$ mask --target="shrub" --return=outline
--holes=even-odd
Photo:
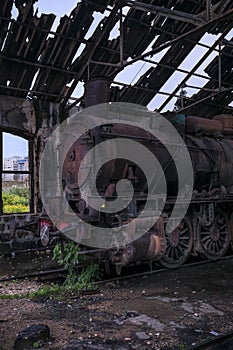
[[[30,191],[29,188],[11,188],[9,191],[3,190],[2,196],[3,202],[3,212],[4,214],[9,213],[19,213],[28,212],[29,210]]]

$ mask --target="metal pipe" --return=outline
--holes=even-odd
[[[167,8],[149,4],[137,1],[128,1],[127,0],[126,5],[131,7],[131,8],[147,12],[150,12],[160,16],[162,16],[173,19],[194,24],[195,25],[203,24],[204,22],[204,18],[198,15],[193,15],[189,13],[184,12],[175,10],[171,10]]]
[[[212,18],[211,11],[212,3],[211,5],[211,0],[206,0],[206,20],[208,21]]]
[[[133,86],[128,84],[115,81],[113,81],[114,84],[126,87],[129,87],[133,89],[140,90],[148,92],[151,92],[163,95],[170,96],[170,93],[168,92],[159,91],[152,89],[147,88],[134,85]],[[180,95],[175,95],[175,97],[180,97]]]
[[[222,69],[221,64],[222,66],[221,51],[221,43],[219,43],[219,48],[218,63],[218,74],[219,88],[219,92],[221,91],[222,85]]]
[[[89,63],[89,61],[92,57],[97,47],[100,43],[102,39],[112,25],[112,22],[116,22],[115,21],[119,7],[119,6],[118,2],[116,4],[112,11],[107,19],[106,23],[101,33],[92,44],[92,48],[91,48],[89,53],[88,56],[80,69],[69,90],[69,92],[62,102],[62,106],[64,107],[68,101],[76,86],[78,81],[79,81],[82,74],[83,74],[87,67]]]
[[[161,66],[162,67],[174,70],[174,66],[171,66],[163,64],[162,63],[153,61],[149,59],[143,59],[144,62],[147,62],[152,64]],[[209,77],[206,76],[201,74],[195,73],[194,73],[191,75],[195,76],[208,80],[209,80]],[[190,71],[189,69],[189,71],[184,69],[178,68],[175,69],[175,70],[182,73],[188,74]]]
[[[98,78],[92,79],[86,82],[85,85],[85,89],[84,98],[85,108],[95,105],[103,103],[108,103],[109,101],[110,82],[107,78],[103,77],[102,78]]]
[[[119,15],[120,19],[119,17],[120,27],[120,36],[119,40],[120,48],[120,63],[121,67],[123,65],[124,55],[124,38],[123,33],[124,35],[123,26],[123,19],[122,14],[123,16],[122,7],[123,6],[120,6],[119,11]]]

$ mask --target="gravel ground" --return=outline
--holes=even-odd
[[[233,259],[218,262],[205,264],[201,266],[191,267],[158,273],[148,277],[124,280],[118,283],[109,282],[102,286],[97,294],[81,297],[74,294],[66,296],[63,300],[49,299],[30,300],[25,298],[0,300],[0,327],[1,331],[0,346],[4,350],[12,350],[16,336],[21,331],[29,326],[43,323],[50,327],[51,339],[41,347],[45,349],[62,349],[66,350],[79,349],[141,349],[182,350],[205,339],[213,338],[218,335],[233,330]],[[43,284],[35,280],[24,280],[0,284],[0,291],[2,295],[28,292],[39,289]]]

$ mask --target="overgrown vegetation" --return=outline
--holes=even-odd
[[[79,255],[80,249],[75,243],[70,241],[64,244],[63,249],[59,242],[55,247],[53,253],[53,260],[56,260],[60,266],[62,266],[67,269],[68,273],[66,279],[62,285],[53,284],[49,286],[45,286],[35,292],[30,293],[30,297],[33,298],[39,297],[46,298],[53,296],[56,296],[56,298],[60,299],[64,297],[66,293],[73,292],[80,292],[86,290],[90,290],[94,289],[93,282],[101,278],[101,270],[99,264],[93,262],[89,260],[83,255]]]
[[[29,188],[11,188],[8,190],[3,190],[2,196],[3,200],[3,212],[4,214],[9,213],[19,213],[28,212],[29,210],[30,192]]]
[[[86,256],[79,254],[80,248],[73,242],[71,241],[64,244],[64,251],[62,251],[61,244],[57,244],[54,249],[53,255],[53,259],[57,260],[58,264],[65,267],[68,272],[67,277],[64,283],[64,286],[69,289],[70,288],[76,290],[88,290],[93,288],[92,283],[93,282],[101,277],[100,265],[89,260]],[[82,269],[78,269],[78,265],[80,265]],[[81,272],[78,271],[81,270]]]
[[[101,270],[99,264],[93,262],[88,259],[83,255],[80,255],[80,249],[75,243],[70,241],[64,244],[64,252],[60,243],[55,246],[53,254],[53,259],[57,261],[59,265],[65,267],[68,271],[66,279],[62,285],[55,284],[45,285],[36,291],[22,294],[1,294],[0,299],[32,298],[45,298],[54,297],[58,299],[62,299],[67,293],[74,292],[78,292],[95,289],[95,286],[93,286],[93,282],[101,278]]]
[[[50,286],[46,285],[39,289],[38,291],[28,292],[20,294],[16,293],[17,294],[0,294],[0,300],[3,299],[8,299],[13,300],[11,299],[29,298],[33,299],[34,298],[47,298],[51,296],[51,295],[55,295],[59,298],[63,297],[65,293],[65,288],[62,287],[64,286],[60,286],[55,284],[51,284]]]
[[[65,286],[60,286],[56,284],[52,284],[50,285],[46,285],[40,288],[39,290],[32,292],[29,293],[28,297],[32,299],[35,298],[48,298],[55,295],[58,298],[56,299],[60,299],[64,297],[66,291],[64,287]]]
[[[26,297],[26,294],[0,294],[0,299],[18,299],[22,297]]]

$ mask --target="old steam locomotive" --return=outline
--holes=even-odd
[[[176,197],[178,192],[176,163],[164,146],[155,136],[144,130],[130,125],[118,123],[109,123],[100,127],[93,127],[71,145],[63,160],[62,177],[63,190],[66,194],[66,199],[70,210],[86,222],[94,227],[101,227],[117,229],[121,226],[134,222],[135,218],[143,211],[148,193],[148,185],[144,173],[135,162],[122,157],[109,160],[99,169],[95,180],[98,193],[103,200],[102,207],[113,202],[117,197],[116,187],[119,180],[126,179],[132,184],[134,192],[133,200],[122,209],[114,213],[102,212],[92,208],[83,196],[81,189],[87,177],[91,175],[92,170],[90,164],[85,163],[85,176],[80,179],[78,176],[83,159],[92,148],[101,142],[119,137],[136,141],[147,147],[159,161],[165,175],[167,190],[166,198],[157,197],[164,201],[162,213],[154,226],[150,226],[148,217],[142,219],[135,230],[144,230],[137,238],[122,246],[118,245],[111,249],[95,250],[106,264],[114,264],[119,273],[122,266],[144,260],[152,261],[157,260],[163,265],[170,268],[177,267],[184,263],[191,254],[195,255],[199,254],[206,259],[217,260],[228,251],[233,239],[233,139],[233,115],[218,115],[211,120],[203,118],[190,116],[182,116],[182,121],[171,113],[166,118],[172,121],[182,138],[188,150],[193,168],[194,181],[191,196],[191,200],[185,215],[176,227],[170,231],[165,228],[175,204],[182,209],[186,198],[181,199]],[[80,231],[85,230],[81,226],[76,229],[77,236],[88,234]],[[153,205],[158,205],[158,201],[152,201],[150,209],[153,216]],[[161,180],[157,178],[157,186]]]

